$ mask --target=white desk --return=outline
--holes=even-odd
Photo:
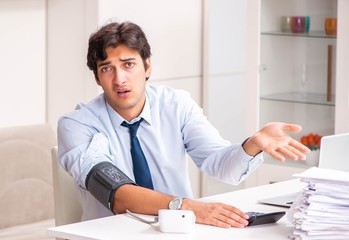
[[[196,224],[194,232],[187,234],[175,234],[161,233],[156,225],[149,225],[136,220],[124,214],[119,215],[56,227],[48,229],[48,234],[57,237],[75,240],[98,239],[104,240],[119,239],[123,238],[129,240],[133,239],[152,240],[161,239],[172,240],[177,240],[186,239],[190,240],[249,239],[278,239],[276,240],[288,239],[288,234],[292,232],[292,228],[286,226],[286,219],[284,217],[274,224],[270,224],[244,228],[240,229],[233,228],[225,229],[206,225]],[[259,211],[263,212],[280,211],[285,211],[286,208],[258,204],[256,200],[295,192],[301,190],[304,185],[297,179],[293,180],[267,185],[237,191],[211,196],[200,200],[207,202],[223,202],[237,207],[245,211]]]

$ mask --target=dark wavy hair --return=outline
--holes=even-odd
[[[97,68],[97,61],[102,61],[107,58],[106,49],[110,47],[116,47],[122,44],[138,52],[142,58],[145,69],[147,68],[146,64],[146,60],[151,56],[151,50],[145,34],[139,26],[131,22],[126,22],[120,23],[114,22],[106,25],[102,27],[90,36],[89,40],[87,58],[87,65],[89,69],[93,71],[95,77],[98,81]]]

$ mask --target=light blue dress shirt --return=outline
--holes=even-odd
[[[232,144],[222,138],[216,129],[211,125],[203,114],[202,109],[193,101],[188,93],[181,90],[176,90],[166,87],[146,86],[146,102],[143,110],[139,117],[130,122],[144,118],[138,130],[138,137],[150,169],[155,190],[164,193],[179,197],[192,198],[192,192],[188,174],[187,153],[199,169],[209,175],[231,184],[238,184],[263,162],[262,153],[254,157],[247,155],[240,144]],[[85,182],[86,177],[92,167],[101,162],[106,161],[113,163],[127,175],[134,180],[130,150],[130,137],[127,129],[120,124],[125,120],[108,105],[103,93],[87,104],[79,104],[76,110],[61,117],[58,124],[58,150],[60,163],[74,178],[80,194],[83,211],[82,221],[112,215],[113,213],[96,200],[86,189]]]

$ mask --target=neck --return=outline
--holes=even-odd
[[[138,117],[139,117],[142,112],[145,105],[145,97],[142,105],[140,104],[134,107],[129,109],[125,109],[124,111],[117,111],[121,117],[122,117],[129,122]]]

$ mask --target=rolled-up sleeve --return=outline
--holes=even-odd
[[[86,189],[85,180],[92,167],[101,162],[107,161],[112,162],[112,157],[109,150],[109,142],[107,136],[93,128],[67,117],[64,117],[60,119],[58,126],[58,151],[59,161],[62,167],[72,175],[78,186]]]
[[[190,105],[186,104],[192,108],[186,112],[183,129],[182,128],[185,143],[188,153],[199,168],[202,171],[209,175],[229,184],[238,184],[246,179],[256,168],[262,164],[263,160],[263,153],[258,154],[255,156],[250,156],[245,152],[240,143],[236,144],[232,144],[221,137],[217,129],[212,126],[212,125],[203,114],[202,109],[194,103]]]
[[[255,170],[263,163],[263,153],[260,153],[255,156],[251,156],[246,153],[240,144],[233,144],[233,145],[217,151],[211,154],[204,162],[201,169],[209,175],[217,178],[224,182],[237,185],[243,181]]]

